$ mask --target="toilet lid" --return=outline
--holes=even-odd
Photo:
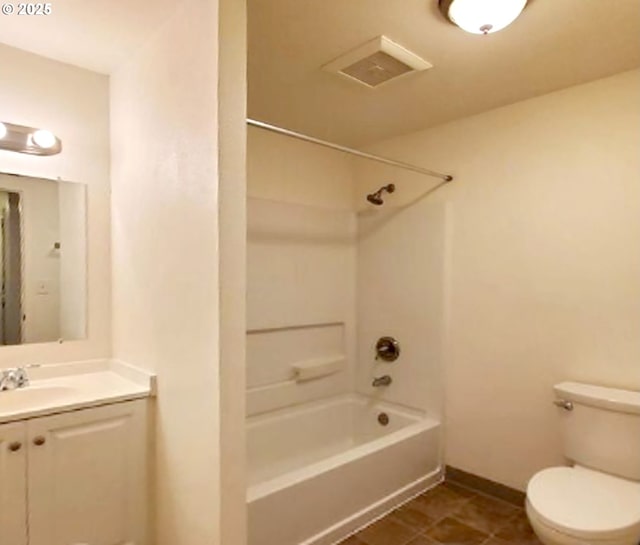
[[[640,532],[640,483],[629,481],[585,468],[554,467],[541,471],[532,478],[527,487],[527,496],[530,506],[546,524],[563,533],[574,536],[606,539]]]

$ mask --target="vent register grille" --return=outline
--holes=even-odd
[[[411,67],[394,58],[386,53],[380,51],[353,64],[342,69],[342,73],[370,86],[374,87],[406,73],[413,71]]]
[[[429,69],[432,65],[417,55],[384,36],[380,36],[335,59],[323,67],[324,70],[335,73],[371,88],[375,88],[392,80],[408,74]]]

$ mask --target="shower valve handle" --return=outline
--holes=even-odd
[[[397,360],[400,354],[400,347],[399,343],[394,337],[384,336],[378,340],[375,347],[376,353],[376,359],[381,359],[384,361],[391,362]]]

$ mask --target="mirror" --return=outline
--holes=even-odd
[[[0,173],[0,272],[2,281],[0,297],[0,345],[11,345],[81,339],[86,337],[87,276],[86,267],[87,242],[86,215],[86,186],[81,184]]]

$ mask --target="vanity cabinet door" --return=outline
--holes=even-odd
[[[26,521],[27,517],[26,500],[26,431],[24,423],[12,423],[0,425],[0,544],[27,545],[27,530]]]
[[[147,464],[146,401],[140,400],[61,414],[29,421],[27,429],[29,452],[28,482],[29,512],[29,545],[145,545],[147,514]]]

